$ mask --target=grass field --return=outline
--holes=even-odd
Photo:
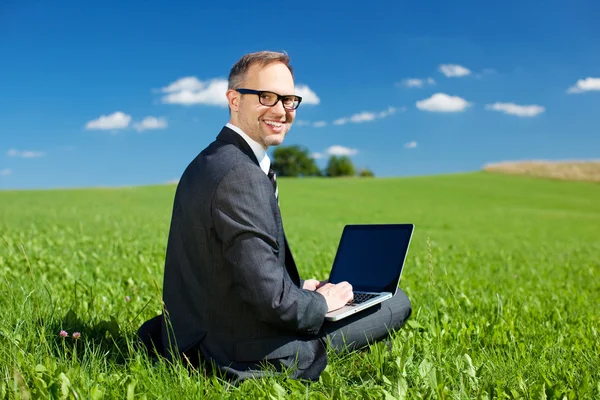
[[[473,398],[596,399],[600,397],[600,184],[558,181],[482,173],[396,179],[279,179],[281,204],[286,231],[303,277],[326,278],[343,226],[348,223],[415,223],[416,227],[401,285],[414,305],[412,319],[388,344],[374,344],[367,351],[340,357],[331,354],[330,363],[319,382],[309,384],[281,378],[246,382],[235,388],[203,371],[187,371],[182,365],[153,364],[132,346],[135,331],[143,321],[159,312],[162,271],[174,186],[85,190],[0,192],[0,398],[19,398],[239,398]],[[62,329],[69,334],[64,339],[58,335]]]

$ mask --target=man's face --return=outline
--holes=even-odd
[[[270,146],[275,146],[281,144],[290,128],[296,114],[295,110],[284,109],[281,99],[272,107],[262,105],[257,94],[241,94],[236,92],[228,96],[237,96],[237,114],[232,108],[232,121],[248,135],[266,149]],[[242,88],[273,92],[280,95],[294,95],[294,83],[292,75],[287,67],[281,63],[273,63],[263,68],[259,65],[254,65],[248,69]]]

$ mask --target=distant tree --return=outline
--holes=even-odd
[[[354,176],[356,171],[352,162],[348,156],[336,156],[334,155],[329,158],[328,164],[325,170],[325,174],[330,177]]]
[[[272,168],[274,169],[278,176],[289,176],[293,177],[304,176],[317,176],[321,175],[321,172],[316,164],[314,159],[310,156],[307,149],[297,145],[291,146],[277,146],[273,152]]]
[[[363,168],[365,169],[361,169],[358,174],[361,177],[372,177],[376,176],[372,173],[374,172],[367,168]]]

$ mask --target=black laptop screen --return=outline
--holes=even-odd
[[[330,283],[338,283],[346,280],[353,286],[354,291],[368,291],[379,292],[383,291],[395,293],[398,285],[403,265],[408,249],[414,225],[410,224],[400,225],[349,225],[345,227],[337,252],[329,279]]]

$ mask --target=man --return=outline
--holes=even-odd
[[[342,307],[353,298],[351,285],[347,282],[332,284],[311,279],[301,280],[286,239],[278,204],[278,190],[266,149],[282,143],[293,122],[301,98],[295,95],[293,73],[287,55],[273,52],[260,52],[244,55],[230,71],[227,95],[231,119],[214,141],[191,162],[180,179],[175,196],[166,256],[163,290],[164,312],[161,321],[161,343],[154,343],[167,358],[182,356],[193,364],[200,360],[209,361],[230,376],[240,379],[266,374],[265,362],[277,370],[290,370],[295,378],[317,380],[327,363],[326,340],[338,351],[346,345],[357,348],[386,336],[389,330],[401,328],[411,313],[410,303],[403,292],[379,306],[336,323],[324,322],[325,313]],[[139,330],[143,341],[148,341],[149,322]]]

